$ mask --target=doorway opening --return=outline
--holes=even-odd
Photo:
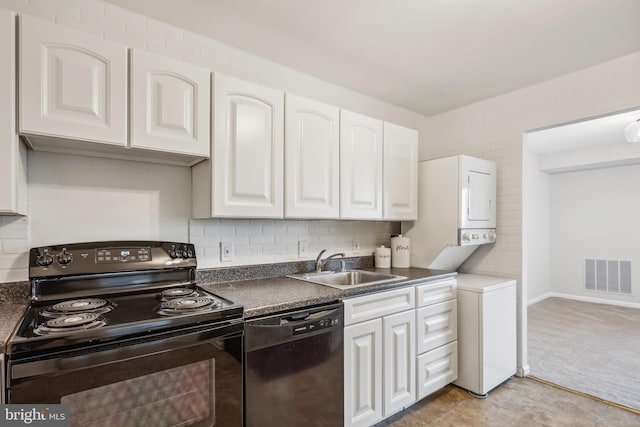
[[[528,361],[531,375],[556,384],[640,411],[640,373],[637,369],[637,356],[640,352],[640,251],[640,235],[637,231],[640,211],[640,144],[625,141],[624,128],[640,118],[640,109],[636,109],[529,132],[525,136],[523,152],[523,280],[526,284],[528,311],[527,327]]]

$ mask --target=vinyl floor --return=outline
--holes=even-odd
[[[475,398],[462,389],[451,385],[417,403],[377,425],[379,427],[486,427],[544,427],[640,427],[640,415],[591,398],[571,393],[529,378],[516,378],[511,379],[492,391],[486,399]]]

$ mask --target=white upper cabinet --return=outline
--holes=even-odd
[[[127,142],[127,50],[126,46],[26,16],[21,16],[20,27],[20,132],[29,135],[41,135],[125,146]]]
[[[339,108],[293,95],[286,94],[285,131],[285,216],[291,218],[339,218],[339,161],[340,157]]]
[[[341,198],[340,217],[344,219],[382,219],[383,147],[383,125],[382,121],[341,109],[340,124],[340,176]]]
[[[133,50],[131,57],[131,147],[190,155],[209,157],[210,149],[210,71],[197,66],[143,51]]]
[[[193,217],[248,217],[283,218],[284,124],[284,92],[216,73],[214,77],[214,96],[212,160],[197,164],[193,170]]]
[[[18,139],[16,129],[16,96],[15,92],[16,76],[15,26],[16,14],[0,8],[0,214],[26,214],[26,149]]]
[[[417,198],[418,190],[417,186],[418,178],[418,132],[414,130],[384,122],[384,198],[383,219],[388,220],[417,220]]]

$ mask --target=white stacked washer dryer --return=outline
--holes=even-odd
[[[419,175],[418,220],[402,223],[402,233],[411,239],[411,266],[444,270],[456,270],[471,254],[479,245],[496,243],[496,166],[494,162],[463,155],[419,162]]]

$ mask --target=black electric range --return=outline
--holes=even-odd
[[[34,248],[30,252],[30,304],[23,319],[9,341],[6,352],[12,358],[75,348],[91,347],[163,333],[167,333],[225,322],[242,320],[243,307],[207,291],[195,285],[196,251],[192,244],[168,242],[136,241],[113,241],[62,245]]]

